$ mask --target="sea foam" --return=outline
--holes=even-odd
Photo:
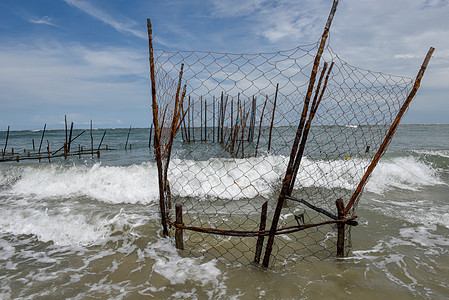
[[[146,204],[157,203],[159,197],[157,169],[154,162],[146,162],[127,166],[104,166],[97,164],[90,166],[79,165],[67,166],[55,164],[19,167],[10,174],[1,174],[3,189],[1,193],[37,199],[60,198],[69,198],[82,196],[108,203],[133,203]],[[268,156],[255,158],[235,159],[213,158],[203,161],[173,159],[170,165],[169,176],[172,194],[176,196],[205,197],[214,197],[226,199],[250,198],[260,195],[267,197],[277,192],[283,177],[289,158],[282,156]],[[438,170],[413,156],[407,156],[386,160],[382,160],[374,171],[366,187],[367,191],[380,194],[392,189],[416,190],[425,187],[444,183],[439,177]],[[364,172],[358,167],[360,164],[367,165],[369,161],[355,158],[350,160],[311,160],[305,157],[300,168],[295,187],[338,188],[353,190]]]

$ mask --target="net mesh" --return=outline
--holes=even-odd
[[[179,75],[183,63],[182,84],[186,86],[186,93],[180,114],[180,120],[173,144],[167,178],[171,193],[171,203],[166,203],[169,223],[175,223],[175,204],[182,205],[184,226],[191,228],[207,228],[222,231],[219,235],[184,229],[184,249],[191,255],[205,255],[235,262],[247,263],[253,261],[258,236],[243,237],[229,235],[224,232],[258,232],[260,228],[261,206],[268,202],[267,228],[269,228],[287,166],[291,149],[303,108],[318,43],[272,53],[243,54],[191,51],[172,52],[163,50],[155,50],[156,90],[159,109],[158,122],[161,128],[162,149],[169,143],[170,127],[175,109],[176,92],[179,88]],[[337,215],[335,201],[340,198],[347,203],[369,165],[412,86],[412,79],[357,68],[340,59],[328,46],[323,55],[323,60],[333,64],[325,90],[309,131],[307,142],[292,193],[292,197],[305,200],[315,206]],[[335,256],[337,233],[335,223],[314,227],[293,233],[276,235],[272,256],[274,264],[281,264],[310,257],[324,259]],[[330,218],[297,201],[287,200],[281,212],[278,228],[325,222]],[[346,235],[346,252],[350,248],[349,231]],[[348,215],[354,215],[355,205]],[[321,63],[319,73],[325,67]]]

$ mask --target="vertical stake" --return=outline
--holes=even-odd
[[[345,231],[345,223],[340,222],[342,223],[337,223],[338,234],[337,241],[337,257],[344,257],[344,251]],[[337,199],[336,201],[336,205],[338,213],[338,220],[340,220],[344,218],[344,208],[345,210],[344,204],[342,199]]]
[[[181,226],[183,226],[182,205],[178,204],[175,206],[176,214],[176,225],[177,225],[175,233],[175,240],[176,248],[180,250],[184,250],[183,241],[183,230]]]
[[[268,147],[268,152],[269,152],[271,148],[272,130],[273,129],[275,113],[277,101],[277,97],[278,93],[279,83],[277,83],[276,88],[274,103],[273,108],[271,123],[270,128],[269,134]]]
[[[261,256],[264,238],[264,235],[260,233],[257,240],[254,261],[255,264],[259,264]],[[262,208],[260,220],[259,232],[263,232],[264,231],[266,226],[267,208],[267,202],[268,204],[267,200],[262,206]]]

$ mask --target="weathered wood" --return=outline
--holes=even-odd
[[[44,137],[46,129],[46,124],[44,124],[44,128],[42,134],[39,148],[38,152],[40,156],[42,144]]]
[[[262,125],[265,108],[268,100],[268,95],[266,95],[266,100],[265,100],[263,108],[261,114],[259,126],[259,129],[257,141],[255,152],[255,156],[257,157],[259,144],[262,128]]]
[[[3,153],[3,158],[5,155],[7,150],[7,146],[9,137],[10,126],[8,126],[6,139],[4,148]]]
[[[101,139],[97,150],[100,151],[101,146],[103,141],[106,134],[106,130],[105,130]]]
[[[71,147],[72,135],[74,123],[72,121],[71,123],[70,131],[69,135],[68,146],[67,152],[70,152]]]
[[[176,248],[180,250],[184,250],[183,239],[183,230],[181,226],[185,225],[183,223],[182,206],[179,204],[178,203],[175,207],[176,213],[176,224],[180,227],[176,227],[175,234],[175,240]]]
[[[338,232],[337,239],[337,257],[344,257],[344,251],[345,231],[345,223],[337,223],[337,228]],[[342,199],[338,199],[337,201],[336,199],[336,204],[338,215],[338,220],[340,220],[344,219],[344,208],[345,210],[344,204]]]
[[[261,256],[263,245],[264,237],[261,233],[258,237],[256,244],[256,250],[255,252],[254,263],[259,265]],[[259,232],[261,232],[265,231],[267,214],[267,208],[268,202],[266,201],[262,206],[261,215],[260,219]]]
[[[276,88],[274,101],[272,115],[270,127],[269,133],[269,137],[267,149],[268,153],[271,149],[272,131],[273,130],[275,114],[277,102],[278,91],[279,87],[279,83],[277,83]]]
[[[303,111],[293,144],[289,162],[288,164],[281,191],[279,195],[270,230],[270,235],[268,240],[264,257],[263,266],[268,267],[274,241],[274,237],[283,205],[285,200],[285,196],[290,185],[294,162],[299,142],[301,136],[307,113],[309,103],[315,82],[317,71],[328,35],[331,24],[338,4],[338,0],[334,0],[332,8],[330,13],[323,33],[321,39],[319,47],[315,57],[308,88],[304,103]]]
[[[420,86],[421,81],[435,48],[430,47],[415,80],[414,85],[407,98],[402,105],[393,122],[389,130],[377,152],[358,185],[355,191],[346,206],[345,211],[345,215],[347,215],[352,207],[355,203],[362,191],[369,177],[387,148],[398,126],[410,103],[413,99],[416,93]]]
[[[168,236],[167,220],[167,216],[165,208],[164,193],[163,186],[164,184],[162,174],[162,157],[160,141],[160,130],[158,122],[158,106],[156,96],[156,89],[155,72],[153,52],[153,43],[151,20],[147,19],[148,36],[149,44],[149,54],[150,68],[151,90],[152,98],[153,120],[153,124],[155,129],[155,133],[154,146],[156,159],[158,170],[159,191],[160,195],[160,202],[161,222],[163,229],[163,235]]]
[[[127,147],[128,143],[131,130],[131,126],[130,125],[128,132],[126,141],[125,146],[125,148],[123,149],[127,150]]]
[[[91,146],[91,153],[92,157],[94,156],[93,143],[93,128],[92,121],[91,119],[90,126],[90,130]]]
[[[320,94],[321,84],[327,68],[327,63],[325,62],[317,85],[314,98],[311,107],[308,119],[305,125],[302,134],[298,152],[296,154],[290,185],[286,195],[291,195],[292,190],[293,190],[296,179],[297,174],[302,160],[303,155],[307,141],[310,128],[312,122],[317,110],[320,103],[328,82],[329,76],[333,66],[333,62],[327,74],[323,88]],[[319,94],[321,96],[318,98]]]

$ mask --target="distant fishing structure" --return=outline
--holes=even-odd
[[[352,66],[339,58],[326,43],[338,2],[334,0],[323,34],[317,43],[275,53],[239,54],[198,51],[178,51],[154,50],[151,21],[147,19],[155,155],[158,171],[161,224],[164,236],[173,236],[177,248],[193,256],[204,255],[223,258],[230,261],[249,262],[267,267],[274,264],[269,258],[275,258],[281,265],[290,260],[299,260],[309,257],[325,258],[346,256],[350,249],[350,227],[357,225],[355,210],[366,183],[390,143],[399,123],[417,91],[434,49],[430,48],[415,79],[374,72]],[[275,168],[285,168],[285,174],[274,192],[265,184]],[[193,160],[202,166],[201,170],[190,169]],[[174,166],[170,166],[170,160],[178,160]],[[232,176],[233,182],[223,180]]]
[[[8,151],[8,143],[10,136],[10,125],[6,132],[5,145],[1,151],[0,162],[18,162],[26,160],[36,160],[40,162],[51,162],[56,159],[67,159],[72,156],[76,156],[80,158],[85,155],[98,158],[101,158],[101,151],[112,151],[118,149],[107,145],[102,145],[107,132],[105,129],[98,145],[94,147],[93,127],[91,119],[89,132],[90,138],[90,145],[83,145],[74,142],[80,137],[87,132],[84,129],[75,136],[74,131],[74,124],[72,121],[69,130],[68,127],[67,116],[65,116],[65,141],[60,145],[51,145],[50,140],[46,138],[47,126],[45,123],[40,138],[35,140],[40,142],[38,148],[34,138],[30,142],[30,147],[22,150],[24,151],[12,148]],[[128,143],[131,130],[131,125],[128,132],[124,150],[132,150],[132,144]],[[152,130],[151,127],[148,147],[151,148]]]

